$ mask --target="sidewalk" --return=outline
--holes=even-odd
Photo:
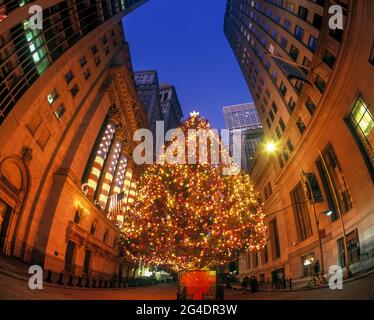
[[[0,254],[0,273],[13,278],[23,281],[28,281],[30,276],[28,272],[30,265],[14,257],[10,257],[2,254]],[[310,276],[309,278],[296,279],[292,281],[292,289],[287,288],[274,290],[272,288],[271,283],[263,283],[259,284],[259,288],[258,292],[291,292],[311,290],[316,290],[328,287],[328,285],[321,287],[311,288],[311,289],[306,286],[310,280]],[[351,282],[364,278],[374,273],[374,268],[369,269],[353,275],[351,278],[343,280],[345,284]],[[242,285],[240,284],[232,284],[232,289],[237,290],[243,290]],[[46,286],[55,287],[63,287],[65,286],[55,283],[45,283]],[[97,288],[97,290],[104,290],[108,288]],[[122,288],[110,288],[113,289],[124,289]],[[78,289],[78,288],[75,285],[74,288]],[[83,287],[79,289],[86,289]]]
[[[20,280],[27,280],[27,282],[29,277],[28,270],[30,266],[30,265],[14,257],[6,256],[7,255],[0,254],[0,273]]]
[[[28,272],[29,268],[31,265],[24,262],[15,257],[5,256],[7,255],[0,254],[0,273],[8,277],[19,280],[24,282],[28,282],[31,275]],[[43,277],[45,281],[43,283],[44,286],[55,288],[67,288],[77,290],[87,290],[88,288],[98,290],[104,290],[109,289],[113,290],[126,289],[122,287],[94,287],[86,287],[85,284],[79,286],[75,283],[74,285],[68,285],[66,281],[66,276],[63,283],[58,283],[58,274],[54,272],[53,281],[49,282],[46,279],[47,274],[48,276],[47,270],[43,270]],[[129,286],[125,288],[130,288]]]
[[[149,287],[156,284],[154,281],[145,281],[141,278],[122,280],[121,281],[115,280],[106,280],[74,275],[63,272],[62,273],[54,272],[47,270],[43,270],[43,285],[47,287],[80,290],[87,290],[87,289],[96,291],[109,290],[119,290],[130,289],[138,287]],[[0,274],[24,282],[28,283],[31,276],[28,271],[31,264],[26,263],[15,257],[12,257],[0,254]]]
[[[310,288],[306,287],[311,279],[309,276],[308,278],[304,278],[292,280],[292,289],[287,288],[285,289],[281,289],[273,290],[270,283],[268,284],[264,284],[260,285],[260,290],[257,291],[261,292],[287,292],[302,291],[315,290],[322,289],[328,287],[328,283],[325,285],[320,287]],[[374,274],[374,268],[371,268],[355,274],[350,278],[346,279],[344,279],[344,284],[348,283],[364,278],[373,274]]]
[[[328,287],[328,283],[324,286],[321,287],[309,288],[307,286],[311,278],[309,277],[304,278],[292,280],[292,290],[287,285],[286,289],[278,289],[276,290],[272,289],[271,283],[260,283],[259,286],[258,292],[290,292],[305,291],[322,289]],[[344,284],[359,280],[374,274],[374,268],[371,268],[355,274],[350,278],[344,280]],[[236,283],[231,285],[233,290],[244,290],[241,284]],[[250,288],[247,289],[250,291]]]

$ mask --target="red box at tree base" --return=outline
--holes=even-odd
[[[217,290],[217,276],[216,271],[208,270],[194,270],[190,271],[180,271],[178,277],[178,300],[216,300]]]

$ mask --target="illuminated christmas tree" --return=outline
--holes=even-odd
[[[231,162],[225,165],[221,158],[218,164],[212,161],[216,154],[225,151],[218,136],[214,136],[203,148],[197,144],[191,152],[198,160],[200,154],[205,153],[205,161],[194,164],[188,163],[188,148],[192,148],[187,141],[182,145],[180,140],[175,139],[168,147],[165,156],[184,150],[185,163],[157,163],[149,165],[139,180],[136,201],[127,214],[123,226],[123,241],[126,254],[134,260],[142,260],[145,264],[170,265],[178,269],[198,269],[220,265],[236,260],[246,251],[260,250],[267,242],[267,231],[263,221],[264,217],[260,198],[254,191],[248,174],[242,172],[237,175],[223,175],[222,171],[235,165]],[[196,112],[182,124],[181,129],[186,137],[190,129],[210,130],[210,126],[207,120],[201,118]],[[219,149],[215,151],[210,147],[218,141]]]

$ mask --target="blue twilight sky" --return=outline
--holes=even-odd
[[[202,116],[208,118],[214,128],[220,129],[224,127],[224,121],[222,107],[226,105],[248,102],[252,100],[239,66],[224,35],[223,24],[226,5],[226,0],[201,0],[197,1],[175,0],[149,0],[148,2],[127,16],[124,21],[125,36],[130,45],[134,71],[154,69],[158,71],[160,83],[165,82],[175,85],[185,117],[193,110],[199,111]]]

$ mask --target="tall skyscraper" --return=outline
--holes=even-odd
[[[357,272],[374,263],[374,214],[372,208],[374,189],[374,93],[372,89],[374,78],[373,27],[374,2],[362,0],[321,1],[247,0],[228,0],[224,27],[225,33],[239,64],[255,102],[268,144],[272,154],[258,153],[251,172],[257,190],[262,193],[270,236],[269,244],[260,252],[244,255],[240,263],[240,274],[257,274],[261,279],[270,277],[270,271],[276,267],[293,279],[309,276],[312,263],[324,260],[324,272],[328,272],[330,265],[350,266],[350,272]],[[331,27],[330,18],[336,22],[336,17],[328,13],[331,5],[337,5],[339,10],[335,12],[343,22],[343,29]],[[313,193],[305,193],[305,177],[302,172],[306,173]],[[329,218],[320,212],[330,212]],[[343,238],[343,225],[346,234]]]
[[[244,134],[244,144],[245,158],[247,162],[247,168],[250,172],[253,167],[255,159],[259,150],[259,146],[263,141],[264,133],[263,135],[263,131],[262,127],[257,129],[247,129]]]
[[[171,129],[177,128],[180,124],[183,116],[183,112],[179,101],[175,87],[173,85],[165,84],[160,84],[160,96],[161,104],[163,112],[163,116],[165,124],[165,133]]]
[[[138,93],[144,107],[144,109],[147,114],[148,121],[149,127],[155,137],[156,131],[156,122],[163,120],[163,111],[161,107],[160,96],[160,92],[158,76],[157,71],[153,70],[148,71],[139,71],[134,73],[135,81],[137,88]]]
[[[253,152],[253,149],[247,149],[254,146],[246,140],[250,137],[247,135],[247,131],[261,129],[262,127],[260,120],[258,116],[256,108],[254,103],[245,103],[241,104],[228,106],[223,107],[223,110],[226,128],[230,130],[229,141],[229,148],[231,155],[233,151],[233,134],[235,131],[242,136],[241,143],[241,165],[243,170],[248,171],[249,167],[249,154]],[[257,138],[251,142],[258,142]],[[252,157],[254,156],[252,153]]]
[[[120,269],[118,244],[120,233],[116,225],[122,221],[126,206],[134,198],[136,183],[137,169],[132,162],[132,136],[137,129],[145,127],[147,120],[134,84],[128,46],[124,39],[122,24],[122,17],[146,1],[89,1],[74,0],[70,1],[6,1],[2,6],[7,17],[1,22],[0,47],[0,251],[55,272],[65,272],[90,279],[111,280],[119,275],[127,275]],[[28,10],[32,3],[42,4],[43,8],[43,30],[35,29],[30,26]],[[112,199],[119,205],[114,208]]]

